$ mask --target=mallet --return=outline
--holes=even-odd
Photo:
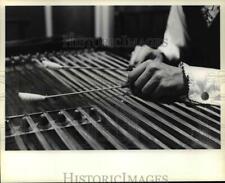
[[[42,64],[45,68],[56,70],[63,69],[80,69],[95,70],[115,70],[128,71],[128,70],[126,67],[125,69],[123,68],[105,67],[90,67],[84,66],[86,67],[74,66],[63,66],[59,64],[49,61],[45,60],[44,61],[43,59]]]
[[[26,101],[42,101],[46,99],[53,98],[55,98],[65,96],[81,94],[85,93],[96,92],[106,90],[110,90],[119,88],[123,88],[128,87],[129,84],[126,83],[126,84],[116,86],[101,88],[94,89],[81,91],[77,92],[65,93],[53,95],[43,95],[31,93],[27,93],[19,92],[18,95],[21,100]]]

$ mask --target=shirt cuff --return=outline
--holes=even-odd
[[[220,80],[219,73],[220,75],[220,70],[207,68],[197,67],[190,66],[184,63],[183,64],[185,74],[189,79],[189,89],[188,96],[189,100],[200,103],[205,104],[220,105],[221,102],[220,97]]]

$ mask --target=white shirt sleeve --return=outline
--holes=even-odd
[[[184,64],[185,73],[189,78],[189,89],[188,98],[192,101],[206,104],[210,104],[219,105],[220,103],[220,90],[219,71],[221,70],[199,67],[195,67]],[[182,51],[188,52],[188,43],[190,39],[187,30],[184,12],[181,6],[172,6],[169,15],[167,23],[167,27],[164,36],[164,43],[160,46],[158,48],[166,57],[169,61],[176,60],[180,60],[180,55]]]
[[[164,53],[164,54],[167,58],[170,61],[175,60],[179,60],[180,58],[181,49],[183,52],[183,50],[187,51],[188,49],[187,44],[188,46],[189,36],[187,32],[185,17],[183,10],[181,6],[172,6],[168,17],[167,26],[166,30],[164,34],[164,40],[163,44],[158,47],[159,50]]]
[[[220,75],[221,74],[220,70],[216,69],[205,68],[199,67],[195,67],[184,64],[184,68],[186,76],[188,76],[189,80],[189,89],[188,98],[192,101],[198,102],[200,103],[207,104],[220,105],[220,100],[221,102],[220,95],[221,78]]]

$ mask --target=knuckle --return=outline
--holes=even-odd
[[[160,80],[162,77],[163,76],[162,72],[156,72],[154,75],[154,76],[156,80]]]
[[[163,92],[164,91],[171,91],[172,87],[171,86],[168,82],[164,82],[162,85]]]
[[[160,83],[159,87],[159,91],[160,89],[161,91],[166,89],[167,88],[165,83]]]
[[[140,45],[136,45],[135,48],[136,51],[138,49],[142,47]]]
[[[151,48],[147,45],[143,45],[142,48],[147,51],[151,51]]]
[[[160,67],[160,63],[158,62],[153,62],[155,66],[155,67],[159,68]]]
[[[142,46],[146,48],[146,47],[150,47],[145,44]]]
[[[151,62],[153,61],[149,62],[149,63],[147,67],[149,70],[157,70],[158,68],[158,63],[156,62]]]

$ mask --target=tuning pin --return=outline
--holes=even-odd
[[[58,112],[57,117],[56,123],[61,126],[63,125],[67,125],[68,123],[68,121],[64,114],[62,112]]]
[[[30,126],[27,121],[26,117],[23,117],[20,122],[20,129],[22,132],[26,132],[30,131]]]
[[[83,50],[84,53],[89,53],[90,51],[90,50],[86,48],[86,49]]]
[[[14,61],[13,57],[11,57],[10,60],[12,66],[15,66],[15,59]]]
[[[6,63],[10,62],[11,59],[8,57],[6,57],[5,60]]]
[[[16,62],[20,61],[20,56],[14,56],[13,58]]]
[[[81,120],[82,119],[82,115],[80,111],[76,109],[76,111],[75,109],[73,115],[75,119],[76,120]]]
[[[34,55],[34,57],[40,59],[41,56],[39,52],[36,52]]]
[[[29,55],[28,54],[26,55],[21,55],[21,59],[22,58],[27,61],[29,59]]]
[[[49,128],[50,126],[50,124],[47,118],[44,114],[41,114],[40,117],[40,121],[38,123],[38,128],[45,129]]]
[[[24,59],[21,59],[21,62],[22,64],[26,62]]]
[[[11,64],[11,59],[8,57],[6,57],[5,60],[6,66],[10,66]]]
[[[61,56],[62,54],[62,50],[60,50],[54,54],[57,56]]]

